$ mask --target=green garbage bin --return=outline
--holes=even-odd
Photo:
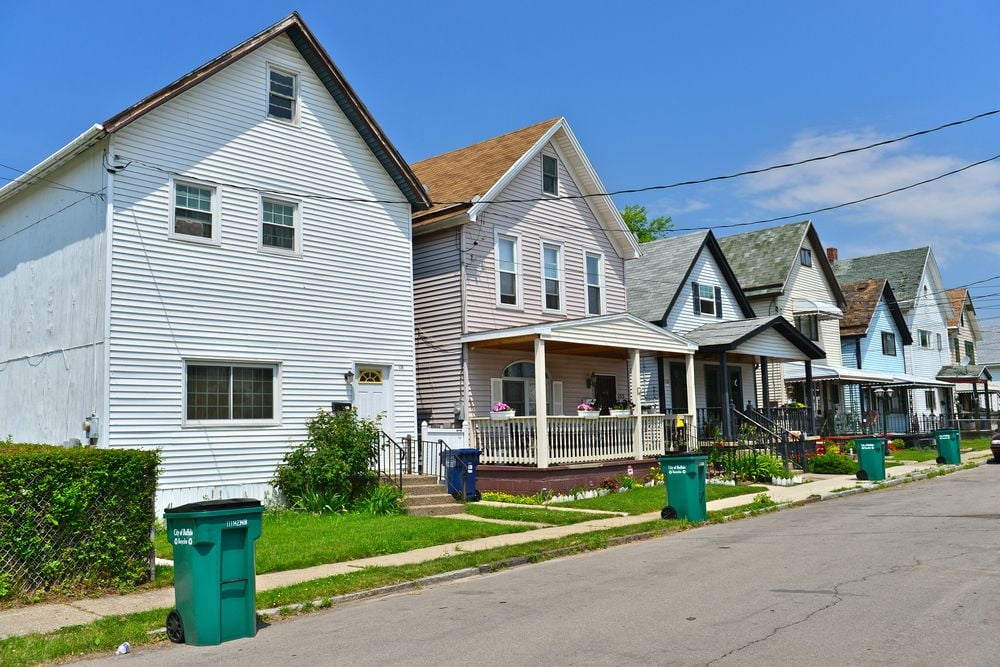
[[[956,465],[961,463],[960,452],[960,444],[961,440],[960,431],[956,429],[939,429],[934,431],[934,437],[939,455],[936,460],[938,464],[949,464]]]
[[[856,475],[857,479],[862,480],[880,481],[885,479],[885,439],[880,437],[868,437],[864,438],[855,438],[855,443],[857,448],[859,469]]]
[[[668,453],[658,459],[665,481],[667,504],[661,512],[661,518],[666,519],[680,518],[695,522],[704,521],[707,517],[706,494],[706,455],[689,452]]]
[[[216,645],[229,640],[254,636],[256,631],[255,594],[255,542],[261,534],[262,504],[256,499],[242,498],[198,502],[164,510],[168,538],[173,546],[174,562],[175,608],[167,617],[167,633],[170,640],[200,646]]]

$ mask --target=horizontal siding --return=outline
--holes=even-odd
[[[724,278],[712,254],[703,248],[696,259],[687,283],[680,286],[680,293],[667,318],[666,328],[671,332],[683,334],[706,324],[719,321],[742,320],[744,318],[728,283]],[[694,313],[694,300],[692,282],[721,288],[722,310],[722,317]]]
[[[499,203],[488,206],[475,223],[465,225],[467,300],[467,331],[474,332],[586,316],[584,252],[592,252],[604,254],[605,314],[625,312],[624,262],[618,255],[602,226],[584,199],[546,200],[523,203]],[[494,231],[520,234],[521,246],[522,303],[518,309],[497,306]],[[544,241],[563,243],[565,309],[562,314],[542,310],[541,247]],[[529,162],[496,199],[517,199],[541,197],[541,158],[537,157]],[[579,195],[581,192],[563,163],[559,159],[559,195],[564,196]],[[544,154],[557,155],[550,145],[543,149]]]
[[[462,348],[460,340],[462,328],[460,231],[452,230],[414,238],[414,288],[416,331],[417,409],[421,417],[433,424],[451,424],[454,418],[454,404],[462,400]]]
[[[87,192],[99,192],[106,185],[102,159],[105,142],[86,151],[41,181],[0,204],[0,437],[11,435],[15,441],[60,443],[70,438],[84,438],[80,423],[93,412],[101,417],[105,387],[104,371],[106,240],[106,204],[101,196],[86,197]],[[62,184],[79,191],[48,187],[52,182]]]
[[[869,327],[869,334],[861,339],[862,359],[862,368],[869,370],[902,373],[906,372],[903,352],[902,337],[884,300],[880,300]],[[884,354],[882,347],[882,332],[889,332],[895,334],[897,355],[893,356]]]
[[[289,446],[304,439],[304,422],[331,402],[353,400],[343,374],[358,364],[388,364],[394,397],[390,413],[396,437],[415,432],[415,365],[410,218],[408,205],[352,203],[314,197],[402,200],[402,195],[286,37],[280,37],[121,130],[113,139],[114,152],[134,163],[116,176],[111,319],[111,445],[163,447],[162,489],[266,483]],[[182,428],[183,358],[271,361],[281,366],[280,426]],[[222,243],[220,247],[169,239],[170,184],[165,171],[217,185]],[[284,256],[258,252],[260,195],[251,188],[286,192],[299,199],[302,224],[302,256]],[[301,119],[298,126],[264,118],[265,84],[268,61],[299,74]]]

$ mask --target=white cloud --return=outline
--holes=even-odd
[[[1000,161],[978,166],[935,182],[837,211],[813,216],[818,225],[834,219],[838,229],[849,234],[848,242],[842,244],[842,257],[930,244],[942,264],[973,251],[1000,254],[997,232],[1000,228],[1000,165]],[[746,180],[743,191],[749,202],[765,211],[785,213],[810,210],[854,200],[928,179],[969,164],[978,158],[919,152],[914,142],[902,142],[884,147],[751,177]],[[766,164],[793,161],[878,141],[881,137],[870,131],[799,135],[784,151],[765,159]],[[859,252],[846,252],[854,244]]]

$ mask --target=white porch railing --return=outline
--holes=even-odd
[[[589,418],[574,416],[548,416],[549,463],[554,464],[570,464],[636,458],[634,438],[636,417],[605,417]],[[479,417],[470,419],[472,441],[469,445],[481,450],[480,462],[486,464],[515,465],[537,465],[536,432],[536,419],[529,416],[501,420]],[[642,456],[656,456],[666,451],[667,429],[673,429],[677,415],[642,415]]]

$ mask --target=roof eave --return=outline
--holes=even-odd
[[[0,202],[7,200],[21,190],[42,180],[45,175],[64,165],[102,140],[107,134],[102,125],[95,124],[45,159],[7,184],[0,188]]]

